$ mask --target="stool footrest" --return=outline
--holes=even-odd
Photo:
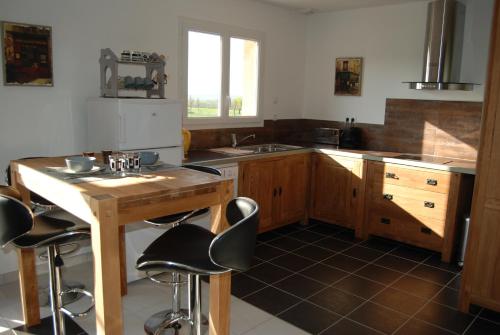
[[[75,294],[73,293],[84,295],[91,299],[91,306],[87,309],[81,312],[73,312],[67,309],[65,304],[64,305],[60,307],[60,311],[72,318],[78,318],[87,316],[90,311],[94,308],[95,304],[95,302],[93,294],[89,291],[78,288],[73,288],[60,292],[59,294],[63,299],[64,295],[71,294]]]

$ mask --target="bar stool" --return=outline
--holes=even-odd
[[[59,208],[58,206],[34,192],[30,191],[30,200],[32,207],[32,211],[38,214]],[[80,245],[77,243],[67,243],[59,246],[59,255],[63,256],[74,253],[80,249]],[[85,287],[82,283],[74,282],[63,282],[62,284],[63,290],[78,289],[85,289]],[[83,295],[76,293],[71,293],[64,296],[63,304],[68,304],[80,299]],[[50,291],[48,287],[40,290],[41,301],[45,301],[44,304],[48,304],[50,301]],[[5,171],[5,181],[8,186],[12,186],[11,173],[11,167],[9,163]],[[37,257],[44,261],[48,261],[48,252],[43,252]],[[20,158],[20,160],[26,160],[40,158],[47,158],[42,156],[35,157],[28,157]]]
[[[137,261],[136,268],[141,271],[166,271],[182,273],[188,275],[188,316],[180,316],[176,319],[167,319],[152,331],[145,328],[146,333],[155,335],[166,334],[185,334],[202,335],[201,308],[201,285],[200,276],[220,274],[233,270],[244,271],[250,268],[253,256],[259,219],[259,208],[256,202],[248,198],[240,197],[232,200],[227,204],[226,217],[230,227],[221,233],[217,235],[206,229],[195,225],[181,225],[174,227],[163,234],[148,247]],[[180,321],[187,321],[191,327],[191,332],[183,331],[182,333],[173,326]]]
[[[42,247],[46,247],[48,256],[51,306],[53,322],[53,334],[58,335],[65,335],[64,314],[72,318],[85,316],[94,307],[94,299],[91,293],[82,289],[74,288],[67,290],[62,290],[62,281],[61,272],[62,260],[60,256],[59,248],[62,244],[90,238],[90,226],[65,211],[56,209],[35,216],[30,208],[20,201],[21,197],[18,191],[8,186],[0,186],[0,247],[4,247],[10,243],[17,248],[26,248],[30,249]],[[63,303],[63,296],[73,293],[82,294],[92,299],[91,307],[82,312],[70,312]]]
[[[188,316],[189,311],[185,309],[181,309],[181,302],[180,293],[181,285],[183,285],[188,281],[182,280],[180,272],[171,272],[171,278],[169,281],[158,279],[158,275],[151,274],[151,271],[145,271],[148,278],[156,283],[172,286],[172,308],[158,313],[154,315],[145,322],[145,331],[149,334],[154,334],[155,330],[162,324],[169,320],[179,320],[171,325],[179,331],[183,326],[183,320]],[[158,227],[168,227],[169,229],[185,223],[189,223],[189,220],[199,217],[209,212],[209,208],[204,208],[191,211],[187,211],[144,221]],[[215,175],[221,176],[221,172],[215,168],[195,165],[185,165],[184,168],[190,169]],[[204,316],[202,316],[204,324],[208,325],[208,319]]]

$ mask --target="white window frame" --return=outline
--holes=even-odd
[[[263,126],[263,114],[262,110],[263,92],[262,88],[264,43],[264,33],[243,28],[235,27],[218,23],[181,17],[179,20],[180,43],[179,50],[179,96],[183,106],[183,125],[190,129],[225,128],[236,127],[254,127]],[[189,31],[193,31],[203,33],[215,34],[221,36],[222,49],[221,72],[221,117],[188,118],[187,112],[188,90],[188,35]],[[240,38],[257,42],[259,46],[258,61],[257,116],[249,116],[229,117],[229,86],[230,64],[230,38]]]

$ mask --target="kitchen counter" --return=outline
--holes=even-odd
[[[362,150],[338,149],[330,145],[307,145],[297,149],[277,152],[265,153],[233,155],[207,150],[195,150],[189,152],[189,157],[182,163],[187,164],[194,164],[215,165],[228,164],[242,161],[268,157],[276,157],[294,154],[312,152],[356,158],[410,166],[466,174],[475,175],[476,169],[476,162],[474,161],[443,157],[433,156],[427,156],[432,161],[420,161],[397,158],[403,153]]]

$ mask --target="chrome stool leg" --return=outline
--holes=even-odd
[[[47,251],[48,253],[49,275],[50,287],[50,291],[51,301],[50,301],[52,313],[54,335],[65,335],[64,315],[61,310],[62,303],[62,299],[60,294],[61,290],[61,264],[59,252],[58,247],[54,245],[49,246]]]

